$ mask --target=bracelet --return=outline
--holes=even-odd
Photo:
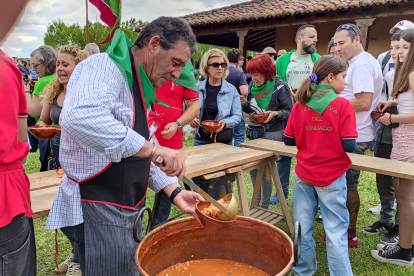
[[[155,152],[156,148],[155,143],[153,143],[153,148],[151,153],[148,159],[151,161],[152,158]]]
[[[182,187],[177,187],[171,194],[169,198],[170,202],[175,205],[173,201],[174,201],[175,198],[178,194],[179,193],[183,190]]]
[[[393,124],[392,120],[391,119],[392,114],[390,114],[389,119],[391,124]]]

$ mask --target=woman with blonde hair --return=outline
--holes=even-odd
[[[192,121],[190,125],[194,128],[197,128],[193,146],[196,146],[219,142],[232,145],[233,135],[233,129],[242,119],[241,105],[239,95],[236,88],[225,80],[229,73],[229,62],[227,56],[220,50],[213,48],[206,53],[203,57],[200,66],[200,73],[206,80],[197,83],[197,87],[199,92],[199,99],[200,111],[199,116]],[[200,124],[206,120],[212,120],[219,121],[220,127],[214,134],[207,131]],[[213,197],[217,199],[223,184],[216,184],[211,191]]]
[[[43,94],[41,103],[43,106],[40,119],[37,125],[45,126],[53,124],[55,125],[59,125],[59,119],[64,103],[68,83],[71,75],[77,64],[88,57],[89,53],[80,49],[78,46],[67,45],[60,47],[60,53],[57,58],[56,67],[56,76],[46,88]],[[55,272],[58,273],[68,273],[65,275],[73,275],[80,276],[81,275],[77,246],[75,242],[71,240],[71,242],[73,249],[65,261],[59,265]],[[52,170],[60,167],[59,156],[60,135],[56,135],[54,138],[50,139],[50,153],[46,156],[47,160],[42,160],[42,169]],[[62,230],[68,237],[70,239],[69,235],[62,228]]]

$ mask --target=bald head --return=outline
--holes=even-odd
[[[100,53],[99,46],[95,43],[88,43],[85,47],[85,51],[89,52],[89,55],[91,55],[95,54]]]

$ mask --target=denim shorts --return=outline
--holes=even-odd
[[[349,169],[346,173],[347,189],[349,191],[357,191],[358,183],[360,174],[360,170],[353,169]],[[352,153],[363,155],[370,147],[371,149],[372,142],[364,142],[362,143],[358,143],[357,142],[355,151]]]

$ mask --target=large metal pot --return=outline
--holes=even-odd
[[[287,234],[278,228],[268,223],[239,215],[234,223],[223,229],[216,231],[204,229],[193,217],[176,220],[157,228],[146,235],[144,239],[140,242],[135,254],[135,265],[142,276],[155,276],[163,270],[175,264],[191,260],[206,259],[219,259],[232,260],[253,266],[271,275],[289,275],[294,262],[299,258],[300,246],[300,224],[295,225],[295,229],[298,233],[295,237],[295,245]]]

